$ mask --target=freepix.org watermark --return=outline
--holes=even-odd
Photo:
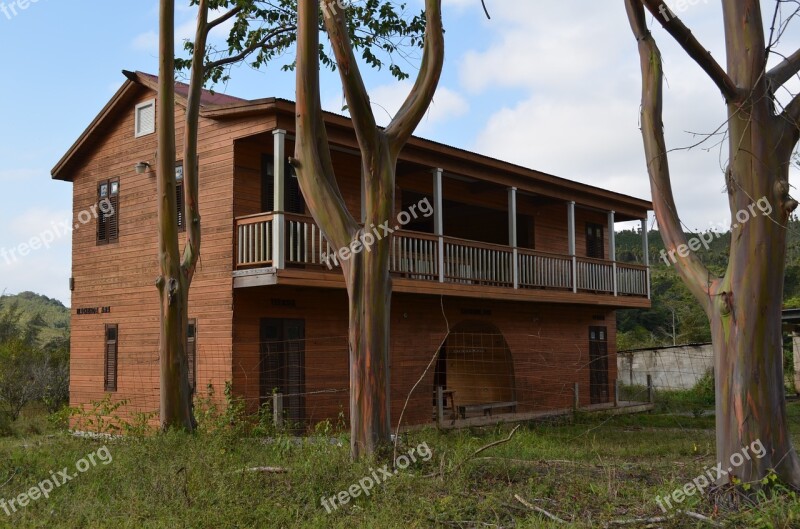
[[[107,466],[114,460],[107,446],[103,446],[94,452],[79,460],[75,464],[76,472],[71,473],[69,468],[65,467],[57,473],[52,471],[50,477],[40,482],[35,486],[13,498],[8,500],[0,497],[0,508],[9,516],[26,507],[33,501],[46,498],[56,489],[64,485],[81,474],[95,467],[100,463]]]
[[[0,1],[0,10],[5,16],[9,20],[18,15],[22,11],[27,10],[31,5],[39,2],[39,0],[12,0],[10,1]]]
[[[759,438],[748,446],[744,446],[741,451],[731,455],[728,468],[723,468],[723,463],[717,463],[716,467],[704,469],[704,473],[699,475],[690,482],[686,483],[682,488],[675,489],[671,494],[662,498],[658,496],[654,499],[665,514],[668,508],[673,509],[672,501],[679,504],[698,493],[702,494],[704,490],[714,484],[718,480],[723,477],[732,474],[734,470],[752,459],[750,452],[752,452],[756,459],[761,459],[768,453]]]
[[[774,209],[766,197],[763,197],[751,204],[745,209],[738,211],[735,216],[737,223],[732,226],[726,221],[721,222],[714,225],[712,222],[710,231],[701,234],[688,240],[686,244],[682,244],[667,253],[664,249],[660,251],[660,257],[668,267],[671,259],[672,264],[677,264],[676,252],[682,258],[688,257],[690,251],[697,251],[702,247],[709,251],[712,241],[722,236],[722,229],[735,229],[746,223],[757,215],[756,208],[764,216],[769,216]]]
[[[27,257],[31,252],[44,248],[49,248],[55,241],[97,218],[101,214],[106,218],[113,216],[115,212],[112,202],[107,198],[89,208],[78,213],[77,221],[74,225],[68,220],[57,222],[52,222],[50,227],[27,241],[12,248],[0,248],[0,257],[9,265],[16,262],[21,258]]]
[[[348,488],[328,498],[321,498],[321,505],[325,507],[326,511],[329,513],[350,502],[350,500],[356,498],[362,494],[369,496],[373,488],[385,481],[398,474],[399,470],[405,470],[413,462],[417,462],[417,455],[424,461],[429,461],[432,457],[432,452],[426,442],[423,443],[414,448],[411,448],[407,455],[401,455],[395,461],[395,470],[389,470],[388,464],[376,470],[370,469],[371,475],[363,478]]]
[[[345,11],[350,5],[350,0],[332,0],[329,2],[323,2],[321,7],[323,14],[324,18],[329,18],[338,14],[337,7],[343,11]]]
[[[365,250],[369,252],[375,243],[390,235],[413,220],[418,219],[420,213],[425,219],[433,215],[433,207],[426,196],[419,202],[410,206],[407,211],[400,212],[397,216],[397,225],[390,227],[390,220],[376,227],[373,223],[369,229],[365,228],[361,236],[350,244],[332,253],[323,254],[320,259],[330,269],[340,265],[340,261],[347,261],[354,255],[360,253]]]
[[[667,23],[674,18],[677,18],[674,11],[683,12],[700,3],[707,3],[709,0],[676,0],[673,6],[674,12],[665,3],[661,3],[659,7],[659,13]]]

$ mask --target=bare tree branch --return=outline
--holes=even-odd
[[[788,132],[792,140],[792,146],[796,144],[800,138],[800,94],[795,96],[785,108],[781,117],[785,119],[789,128]]]
[[[774,67],[767,73],[767,77],[773,89],[780,87],[794,76],[800,71],[800,48],[791,55],[783,59],[783,61]]]
[[[441,75],[444,59],[444,37],[441,13],[441,0],[426,0],[426,30],[423,57],[420,71],[414,86],[403,105],[387,128],[386,133],[392,152],[396,156],[413,133],[429,108],[435,94]]]
[[[204,53],[195,53],[192,58],[191,75],[188,93],[184,123],[185,131],[183,163],[185,212],[185,220],[187,235],[187,240],[183,255],[181,266],[187,279],[187,284],[191,283],[200,253],[201,239],[201,220],[199,210],[199,183],[198,142],[200,103],[204,78]],[[198,10],[195,43],[196,49],[205,50],[207,39],[209,33],[208,16],[209,11],[208,0],[200,0]]]
[[[724,70],[705,47],[695,38],[691,31],[667,6],[662,0],[640,0],[656,19],[660,22],[662,26],[678,43],[699,66],[706,72],[721,91],[727,102],[741,100],[742,93]]]
[[[239,14],[241,10],[241,5],[233,8],[224,14],[217,18],[207,24],[207,33],[217,26],[225,22],[231,18]]]
[[[487,16],[487,19],[491,20],[491,17],[485,2],[485,0],[481,0],[482,5],[486,16]]]
[[[359,144],[366,158],[371,157],[378,150],[378,130],[374,114],[372,110],[370,100],[354,54],[345,18],[346,14],[345,9],[337,8],[338,0],[320,0],[323,14],[324,22],[338,67],[348,108]]]
[[[269,41],[283,34],[296,31],[298,27],[291,25],[268,32],[264,37],[245,48],[238,54],[210,62],[207,66],[209,70],[215,68],[235,63],[240,61],[248,57],[252,53],[260,48],[268,49],[276,47],[281,44],[279,42],[268,44]]]
[[[643,83],[642,96],[641,125],[655,212],[665,246],[674,256],[676,268],[693,294],[709,315],[712,307],[709,294],[708,280],[711,274],[697,256],[688,246],[677,211],[671,184],[671,178],[663,129],[663,75],[661,55],[655,40],[647,28],[642,0],[625,0],[627,12],[632,30],[638,42]]]

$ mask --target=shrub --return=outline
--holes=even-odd
[[[9,437],[14,434],[11,428],[12,418],[10,413],[5,411],[0,410],[0,437]]]
[[[35,364],[35,353],[19,340],[0,344],[0,401],[6,405],[13,421],[17,420],[24,406],[38,399],[39,393],[34,374]]]

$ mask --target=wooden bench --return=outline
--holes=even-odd
[[[484,416],[491,416],[492,410],[504,408],[511,408],[512,412],[516,412],[517,402],[513,401],[514,402],[494,402],[478,404],[460,405],[458,409],[459,414],[462,419],[466,419],[466,415],[469,413],[478,412],[482,411]]]

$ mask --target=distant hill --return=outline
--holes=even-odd
[[[0,295],[0,312],[16,302],[22,317],[22,323],[26,323],[38,314],[44,324],[40,337],[43,344],[54,338],[62,338],[69,335],[70,325],[70,309],[66,307],[58,300],[31,292],[23,292],[16,295]]]
[[[709,324],[700,306],[685,287],[673,266],[665,264],[661,254],[664,247],[660,232],[653,230],[648,233],[651,270],[652,308],[646,311],[638,310],[622,310],[617,312],[618,336],[618,350],[657,346],[672,345],[673,337],[677,343],[695,343],[711,341]],[[793,217],[789,224],[787,232],[787,257],[783,300],[785,308],[800,308],[800,221]],[[730,232],[715,233],[707,249],[702,247],[697,253],[702,261],[713,273],[721,275],[725,272],[730,244]],[[616,233],[618,261],[633,262],[642,258],[641,233],[629,230]],[[698,237],[696,233],[686,233],[687,239]],[[673,314],[675,318],[675,326],[673,331]]]

